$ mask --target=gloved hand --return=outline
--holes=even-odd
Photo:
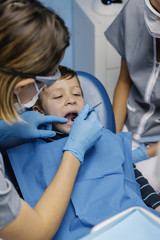
[[[102,133],[102,125],[99,118],[98,111],[94,109],[88,116],[88,113],[90,109],[89,105],[87,103],[78,116],[75,120],[70,131],[68,139],[63,149],[72,152],[79,160],[82,164],[83,164],[85,152],[95,144],[97,140],[101,137]]]
[[[50,127],[52,122],[57,122],[66,123],[68,120],[66,118],[62,118],[57,116],[45,116],[39,113],[39,112],[32,111],[28,111],[21,114],[21,118],[26,122],[15,122],[11,125],[9,125],[2,120],[0,120],[0,140],[7,138],[13,137],[23,139],[45,138],[56,136],[56,134],[53,130],[52,132]],[[47,129],[50,129],[48,130],[44,130],[44,126],[42,129],[38,129],[39,125],[40,126],[46,124],[47,124]]]
[[[141,145],[136,149],[132,151],[132,162],[135,163],[145,160],[149,159],[150,158],[147,154],[145,145],[143,144]]]

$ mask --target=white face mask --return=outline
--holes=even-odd
[[[144,18],[149,32],[151,36],[155,37],[156,38],[160,38],[160,13],[159,13],[154,9],[149,0],[145,0],[144,7]]]
[[[44,87],[44,86],[39,89],[37,84],[38,83],[34,82],[35,87],[37,92],[30,101],[24,104],[22,104],[20,99],[17,93],[17,96],[18,102],[22,108],[31,108],[33,105],[34,107],[34,105],[38,99],[39,94],[40,94]],[[16,105],[18,104],[15,104],[16,108],[18,107]]]

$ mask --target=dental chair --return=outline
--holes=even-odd
[[[159,238],[160,226],[160,220],[147,212],[142,210],[138,208],[134,208],[126,211],[121,214],[114,217],[110,220],[110,219],[101,227],[97,229],[97,225],[94,232],[88,235],[83,238],[84,240],[101,239],[101,240],[106,239],[113,239],[126,240],[131,238],[132,235],[135,240],[135,234],[130,235],[130,225],[135,233],[136,226],[140,226],[139,227],[141,231],[142,227],[142,223],[146,233],[147,232],[148,236],[153,236],[153,240],[154,239],[158,240],[157,235]],[[81,71],[77,71],[78,78],[79,78],[84,95],[85,102],[91,105],[91,107],[102,101],[104,102],[98,107],[101,121],[104,127],[115,133],[115,121],[111,103],[107,93],[105,89],[99,80],[92,75]],[[23,165],[22,161],[17,162],[17,166],[15,163],[17,161],[10,161],[17,169],[21,164]],[[34,175],[30,174],[34,177],[36,172],[35,169],[38,169],[33,167],[34,161],[31,161],[32,165],[30,170],[33,170]],[[151,238],[146,238],[146,236],[142,230],[141,239],[145,240]],[[33,172],[26,170],[26,164],[24,168],[22,167],[23,170],[27,171],[27,175]],[[27,186],[33,186],[26,181],[25,182]],[[23,172],[20,171],[20,176],[24,177]],[[41,151],[36,153],[41,157]],[[27,156],[27,154],[23,154],[23,150],[21,155]],[[126,229],[128,229],[128,235],[126,235]],[[112,236],[117,233],[116,238]],[[32,192],[30,197],[33,198]],[[37,170],[39,176],[40,171]],[[38,167],[39,165],[39,157],[38,160]],[[16,189],[20,190],[17,186]],[[27,148],[27,152],[30,152]],[[131,215],[131,221],[129,220]],[[113,229],[113,232],[109,231]],[[27,192],[27,196],[29,195]],[[54,143],[49,144],[55,144]],[[41,162],[44,163],[44,161]]]
[[[85,102],[89,104],[91,107],[96,105],[97,104],[102,101],[103,103],[98,107],[99,113],[99,114],[103,127],[108,129],[115,133],[115,121],[112,106],[108,95],[104,87],[100,81],[97,78],[90,74],[82,71],[78,71],[76,72],[80,81],[84,96],[84,98]]]

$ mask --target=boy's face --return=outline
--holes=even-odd
[[[81,89],[76,77],[74,77],[70,79],[61,79],[55,82],[52,86],[47,89],[45,89],[42,98],[43,110],[45,115],[54,115],[67,118],[68,120],[69,121],[65,124],[59,123],[54,123],[53,126],[53,130],[55,130],[63,132],[68,134],[73,123],[75,118],[80,112],[84,106],[84,100],[83,98]]]

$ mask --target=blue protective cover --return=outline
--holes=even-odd
[[[88,234],[93,226],[110,217],[130,207],[139,206],[148,209],[159,216],[160,214],[154,210],[147,207],[142,200],[140,193],[139,186],[135,180],[132,162],[131,137],[130,133],[113,134],[110,130],[103,129],[103,133],[101,138],[97,142],[86,154],[84,163],[80,168],[75,184],[69,205],[61,225],[54,239],[71,239],[78,239]],[[42,140],[35,140],[34,142],[25,144],[8,150],[8,154],[18,182],[25,200],[33,207],[34,207],[46,188],[50,183],[58,168],[63,155],[63,147],[66,141],[66,138],[49,143]]]
[[[133,209],[132,208],[127,212],[108,223],[103,227],[81,239],[82,240],[107,240],[105,239],[114,240],[134,240],[138,239],[145,240],[149,240],[153,239],[155,240],[159,240],[160,234],[160,221],[159,223],[155,217],[147,213],[149,212],[148,211],[144,211],[143,208],[137,208],[137,207]]]

